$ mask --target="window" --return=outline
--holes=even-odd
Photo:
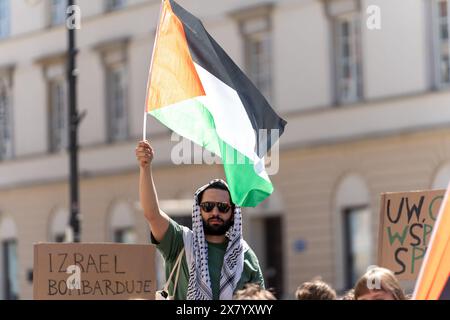
[[[110,214],[108,223],[109,227],[109,240],[114,242],[123,243],[136,243],[137,239],[137,235],[135,229],[136,224],[134,214],[130,206],[127,202],[119,202],[114,205],[112,209]]]
[[[50,79],[48,84],[49,96],[49,105],[50,113],[49,111],[50,136],[50,140],[49,144],[51,153],[63,151],[68,147],[68,118],[66,80],[63,78]]]
[[[353,287],[360,277],[366,272],[371,260],[370,253],[371,255],[370,234],[371,234],[370,211],[364,207],[346,209],[344,212],[344,239],[346,266],[346,287],[349,288]]]
[[[66,76],[65,54],[58,54],[42,58],[38,63],[42,64],[43,70],[47,84],[47,96],[48,116],[47,120],[48,128],[48,151],[51,153],[58,153],[66,150],[68,146],[69,136],[68,95]]]
[[[271,99],[271,38],[269,17],[262,17],[247,20],[242,23],[242,30],[244,35],[246,56],[246,65],[248,76],[264,96],[269,100]]]
[[[15,300],[19,298],[19,281],[18,272],[19,268],[18,264],[17,247],[17,232],[15,222],[9,217],[0,219],[0,299]]]
[[[0,0],[0,39],[8,37],[10,33],[10,0]]]
[[[112,11],[120,9],[124,7],[126,3],[126,0],[106,0],[106,10],[108,11]]]
[[[171,218],[180,225],[187,227],[190,229],[192,229],[192,216],[188,215],[184,216],[175,216]]]
[[[136,235],[132,227],[126,227],[128,228],[123,228],[115,229],[114,232],[114,242],[123,243],[129,243],[131,244],[136,243]]]
[[[336,83],[337,99],[339,104],[343,104],[355,102],[362,98],[361,60],[360,43],[360,21],[358,15],[355,13],[351,13],[335,17],[336,49],[335,57],[336,59]]]
[[[355,279],[365,272],[375,259],[375,255],[372,238],[372,219],[371,210],[369,205],[371,197],[369,189],[364,178],[356,173],[352,173],[346,175],[340,179],[335,190],[334,203],[334,213],[331,221],[333,228],[333,244],[335,252],[334,258],[335,280],[334,286],[338,292],[343,292],[353,287],[355,283]]]
[[[49,241],[58,243],[65,242],[66,238],[66,230],[68,226],[69,217],[69,213],[67,209],[63,208],[58,208],[51,216],[49,227]]]
[[[64,23],[66,19],[67,0],[51,0],[51,22],[50,22],[52,26],[60,25],[64,24]]]
[[[129,136],[128,113],[128,78],[127,51],[129,38],[124,38],[102,43],[95,48],[100,53],[104,68],[104,80],[106,128],[106,141],[110,143],[123,141],[127,140]]]
[[[2,160],[9,159],[13,157],[13,140],[12,135],[13,127],[12,110],[10,94],[11,91],[10,84],[11,83],[9,75],[2,75],[0,72],[0,161]]]
[[[127,106],[126,102],[127,97],[126,68],[124,62],[112,65],[108,65],[106,69],[107,97],[107,106],[106,111],[108,118],[108,141],[110,142],[125,141],[128,137],[128,125]]]
[[[15,240],[7,240],[2,243],[3,250],[4,274],[4,291],[6,300],[18,300],[18,288],[17,265],[17,244]]]
[[[283,258],[283,240],[282,219],[279,215],[278,217],[268,217],[264,219],[265,251],[265,256],[266,260],[264,274],[265,274],[266,286],[274,289],[277,298],[280,299],[284,291]]]
[[[450,0],[435,0],[435,6],[434,10],[435,14],[435,19],[436,49],[436,80],[438,88],[446,87],[450,86],[450,42],[449,38],[450,28],[450,13],[449,15],[450,4]]]

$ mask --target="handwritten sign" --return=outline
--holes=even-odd
[[[378,265],[392,270],[400,280],[416,280],[428,246],[433,228],[435,222],[446,190],[433,190],[431,191],[420,191],[397,193],[385,193],[381,195],[380,217],[378,257]]]
[[[33,279],[34,299],[39,300],[98,300],[141,299],[154,299],[156,287],[155,272],[155,248],[151,245],[112,244],[56,243],[43,243],[34,245],[34,264]]]

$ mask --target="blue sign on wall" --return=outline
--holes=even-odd
[[[307,244],[306,240],[300,239],[299,239],[294,242],[294,251],[297,252],[302,252],[306,250],[307,248]]]

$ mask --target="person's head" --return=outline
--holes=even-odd
[[[330,285],[321,280],[318,279],[306,282],[299,286],[296,292],[296,296],[297,300],[335,300],[337,296],[335,290],[332,289]]]
[[[349,291],[345,292],[345,294],[339,299],[342,300],[355,300],[354,289],[350,289]]]
[[[393,272],[387,269],[379,267],[374,267],[365,273],[357,282],[354,289],[355,300],[406,300],[404,293],[398,281]]]
[[[227,185],[221,181],[216,181],[207,187],[201,192],[198,195],[198,202],[200,206],[205,235],[225,235],[234,222],[234,210],[235,206],[231,199],[231,196]]]
[[[275,296],[269,291],[262,288],[257,284],[251,283],[247,283],[242,290],[238,290],[233,297],[233,300],[276,300]]]

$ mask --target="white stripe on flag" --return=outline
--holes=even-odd
[[[214,119],[217,132],[221,139],[256,163],[259,159],[255,152],[256,142],[256,134],[250,121],[247,113],[241,101],[239,96],[235,90],[231,88],[199,65],[194,63],[198,74],[201,80],[206,96],[194,98],[201,102],[210,112]]]

